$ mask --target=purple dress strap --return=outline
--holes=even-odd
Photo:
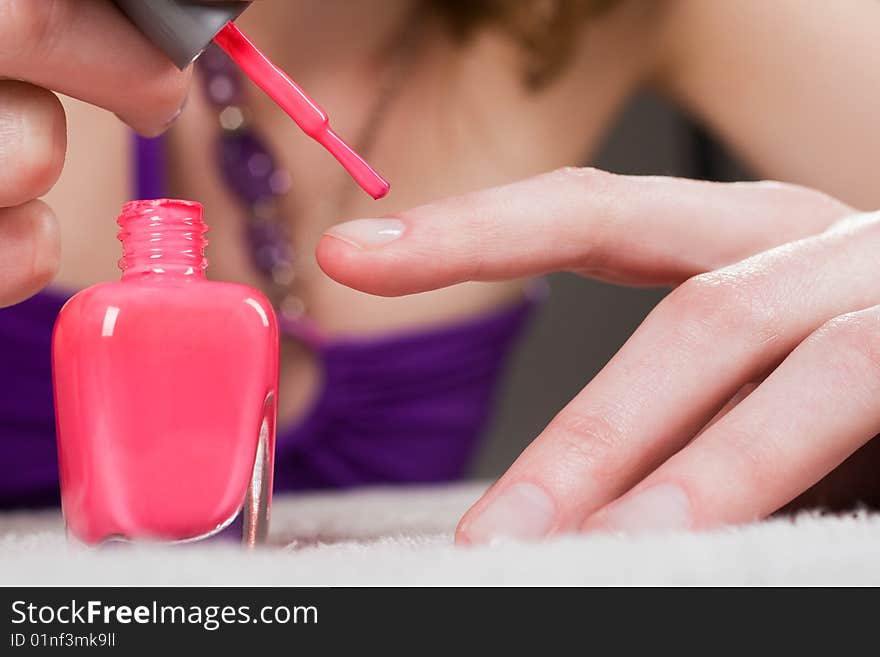
[[[158,199],[167,197],[167,186],[166,174],[167,168],[165,160],[164,141],[161,137],[153,139],[133,135],[135,155],[133,163],[134,167],[133,186],[133,199]]]

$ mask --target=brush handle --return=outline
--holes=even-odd
[[[186,0],[114,0],[115,4],[130,18],[149,39],[165,52],[181,70],[190,65],[204,50],[225,25],[236,18],[249,6],[251,2],[199,3]]]

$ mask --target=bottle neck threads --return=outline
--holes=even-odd
[[[188,201],[161,199],[163,200],[135,201],[126,204],[117,221],[120,228],[118,235],[123,247],[123,255],[119,262],[123,280],[151,276],[163,276],[191,279],[204,279],[207,262],[204,252],[208,242],[205,236],[207,228],[203,220],[202,204]]]

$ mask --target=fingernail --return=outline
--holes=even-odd
[[[555,515],[555,505],[548,495],[539,487],[530,483],[517,483],[505,489],[476,517],[463,528],[463,532],[471,543],[487,543],[500,538],[507,538],[523,540],[537,540],[547,535],[553,526]]]
[[[397,219],[358,219],[337,225],[328,230],[327,234],[360,248],[370,248],[385,245],[401,237],[404,231],[404,223]]]
[[[168,119],[165,123],[164,128],[166,129],[172,126],[180,117],[188,106],[190,96],[189,91],[184,97],[179,107],[173,113]]]
[[[162,127],[163,131],[169,128],[179,119],[185,108],[181,106],[164,122]]]
[[[686,529],[691,526],[691,516],[689,500],[681,488],[671,484],[659,484],[612,505],[593,523],[588,523],[591,529],[601,529],[633,534]]]

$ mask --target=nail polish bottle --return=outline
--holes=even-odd
[[[92,286],[72,297],[60,312],[54,331],[52,353],[62,504],[68,535],[89,545],[115,540],[186,542],[212,537],[241,518],[243,543],[254,546],[266,537],[271,499],[278,372],[278,331],[273,308],[259,291],[243,285],[210,281],[205,277],[205,228],[200,204],[184,201],[161,200],[129,202],[118,219],[123,250],[121,280]]]

